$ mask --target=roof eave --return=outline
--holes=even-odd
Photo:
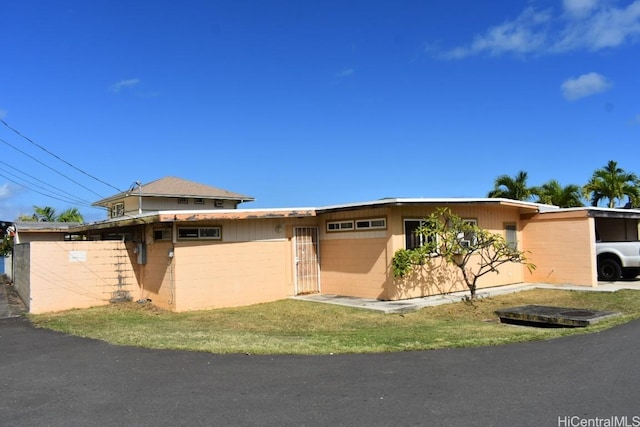
[[[518,208],[525,212],[535,213],[535,212],[560,209],[555,206],[507,199],[495,198],[386,198],[372,201],[322,207],[317,209],[317,213],[326,213],[382,207],[395,207],[415,205],[458,205],[462,204],[485,205],[499,205]]]
[[[130,197],[143,197],[141,198],[150,197],[173,198],[200,198],[210,200],[225,200],[236,201],[239,203],[250,202],[255,201],[255,198],[240,195],[236,196],[207,196],[192,194],[170,194],[148,193],[144,193],[139,195],[135,193],[120,193],[120,194],[109,197],[95,202],[90,205],[95,206],[105,206],[114,201],[124,199]]]

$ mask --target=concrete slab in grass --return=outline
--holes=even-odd
[[[503,323],[526,325],[544,327],[585,327],[597,322],[621,314],[616,312],[599,311],[595,310],[580,308],[557,307],[536,305],[522,306],[498,310],[495,312]]]

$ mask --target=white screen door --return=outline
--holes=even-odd
[[[318,293],[320,290],[319,271],[319,259],[318,255],[319,251],[318,227],[294,227],[295,265],[296,273],[295,282],[295,291],[296,295],[313,293]]]

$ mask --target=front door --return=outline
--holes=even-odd
[[[320,293],[319,267],[318,256],[319,252],[318,227],[294,227],[294,245],[295,249],[294,253],[295,259],[295,295],[314,293]]]

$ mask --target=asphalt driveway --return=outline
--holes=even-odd
[[[601,333],[545,341],[496,347],[369,355],[277,356],[218,355],[175,351],[160,351],[118,346],[35,328],[24,318],[0,319],[0,419],[3,426],[277,426],[551,426],[580,424],[560,424],[559,420],[578,421],[584,419],[626,417],[629,423],[640,420],[640,398],[640,322],[636,321]]]

